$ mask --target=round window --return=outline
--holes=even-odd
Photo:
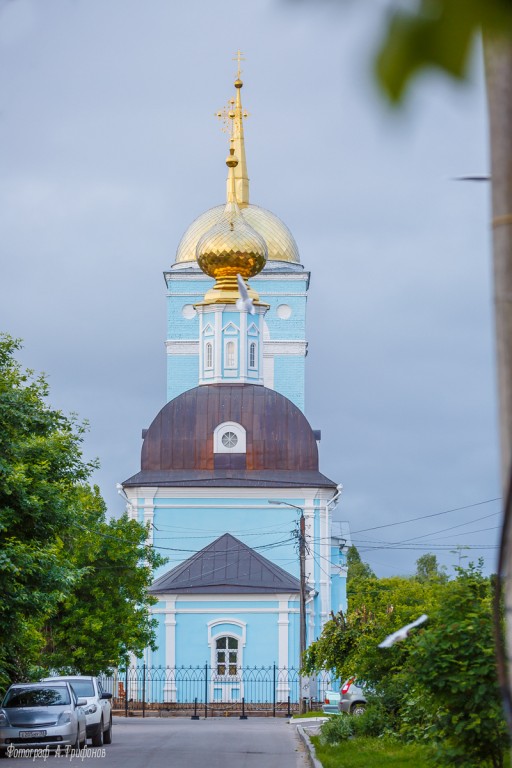
[[[234,432],[228,431],[222,435],[222,444],[227,448],[232,448],[236,446],[238,442],[237,436]]]
[[[279,319],[286,320],[290,318],[292,314],[292,310],[290,306],[286,304],[280,304],[277,308],[276,313]]]
[[[192,304],[185,304],[182,308],[182,316],[186,319],[190,319],[194,318],[196,314],[196,310]]]

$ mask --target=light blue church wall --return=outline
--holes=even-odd
[[[218,498],[158,499],[154,511],[153,544],[160,553],[169,558],[169,562],[157,570],[155,578],[163,574],[209,544],[224,533],[228,532],[298,578],[299,564],[294,535],[296,528],[297,515],[288,508],[276,509],[266,503],[266,499],[228,498]],[[280,542],[286,542],[273,549],[266,548]],[[304,504],[304,500],[295,500],[296,505]],[[143,512],[139,510],[139,520],[143,520]]]
[[[156,499],[153,514],[153,544],[158,551],[169,558],[169,562],[157,571],[156,578],[179,564],[227,531],[267,558],[298,578],[300,570],[296,536],[299,514],[295,510],[268,504],[266,498],[250,498],[221,496],[174,498],[170,495],[163,499]],[[215,618],[225,609],[235,609],[237,618],[247,622],[248,629],[257,621],[262,633],[261,646],[265,648],[264,661],[260,658],[259,653],[248,646],[243,664],[271,663],[269,657],[267,617],[263,614],[243,615],[244,603],[222,602],[217,596],[215,612],[211,613],[211,600],[193,602],[194,608],[202,613],[187,615],[187,640],[182,649],[177,646],[176,664],[193,664],[204,663],[206,622],[205,612]],[[319,580],[325,577],[324,571],[330,569],[327,562],[321,570],[319,507],[315,505],[312,548],[313,556],[313,588],[318,589]],[[307,638],[309,643],[321,633],[320,599],[316,598],[308,603]],[[297,613],[291,615],[288,635],[289,665],[298,665],[298,599],[295,605]],[[292,496],[284,498],[279,494],[281,500],[302,508],[306,507],[306,499]],[[165,654],[161,648],[153,657],[153,663],[165,664]],[[180,597],[179,606],[183,609],[192,607]],[[252,603],[253,608],[271,607],[266,603]],[[313,624],[308,618],[313,611]],[[276,490],[268,493],[275,497]],[[277,613],[271,621],[277,621]],[[142,520],[142,509],[138,518]],[[337,584],[337,576],[332,580]]]
[[[189,384],[191,380],[197,381],[193,386],[197,386],[198,366],[198,356],[195,354],[181,354],[179,355],[167,355],[167,372],[168,376],[167,399],[169,401],[191,388]]]
[[[173,700],[178,701],[204,700],[205,681],[204,668],[208,668],[208,697],[210,702],[218,701],[239,700],[243,695],[247,702],[258,701],[262,691],[261,682],[265,678],[271,685],[274,664],[276,668],[276,700],[286,700],[286,694],[280,682],[279,671],[280,658],[279,653],[279,602],[274,595],[252,601],[243,599],[227,601],[214,597],[189,602],[181,594],[176,601],[174,636],[175,666],[166,669],[165,646],[165,613],[158,614],[158,651],[146,653],[146,662],[154,668],[162,667],[161,675],[155,670],[152,675],[151,698],[157,701]],[[225,635],[237,638],[239,644],[237,681],[216,679],[216,639]],[[288,641],[288,663],[285,668],[298,670],[298,654],[299,634],[298,599],[288,601],[289,616]],[[293,700],[297,699],[298,688],[292,686],[288,692]]]
[[[273,381],[271,386],[304,410],[306,294],[310,275],[301,268],[291,267],[281,274],[271,270],[265,271],[249,282],[259,292],[261,300],[269,305],[265,320],[270,338],[265,340],[300,345],[289,350],[287,354],[281,354],[267,345],[266,352],[272,354],[275,360]],[[193,305],[201,301],[213,281],[190,271],[171,270],[166,275],[168,289],[167,308],[167,399],[170,400],[182,393],[197,386],[199,374],[199,352],[198,348],[199,328],[197,315],[193,311]],[[299,278],[291,279],[292,275]]]
[[[274,388],[285,396],[304,412],[305,402],[305,358],[293,357],[289,355],[276,355],[274,359]]]

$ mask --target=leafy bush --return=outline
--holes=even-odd
[[[411,673],[436,705],[436,724],[433,740],[436,749],[435,762],[443,766],[463,766],[467,768],[490,766],[501,768],[505,751],[509,745],[509,737],[504,719],[496,672],[492,620],[492,597],[490,580],[482,575],[481,568],[470,564],[467,569],[458,569],[457,579],[451,583],[430,627],[418,638],[414,653],[410,657]]]
[[[339,714],[341,715],[330,718],[321,726],[320,733],[320,739],[323,744],[334,745],[346,740],[352,735],[352,718],[344,714]]]
[[[435,699],[423,688],[419,686],[415,686],[404,696],[400,712],[399,731],[401,738],[407,742],[428,742],[436,738],[438,704],[437,706]]]
[[[354,736],[377,737],[381,736],[390,731],[390,725],[388,716],[385,708],[382,703],[377,701],[368,705],[366,709],[361,715],[353,716],[351,724]]]

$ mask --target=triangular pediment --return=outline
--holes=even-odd
[[[299,580],[255,551],[230,534],[226,533],[182,563],[156,580],[149,589],[152,594],[167,593],[230,593],[234,594],[245,593],[270,593],[299,592],[300,588]]]
[[[203,334],[206,335],[213,335],[214,333],[214,329],[212,325],[208,323],[205,327],[203,331]]]
[[[223,330],[224,334],[231,335],[238,335],[239,331],[239,329],[234,323],[230,322],[225,325],[222,330]]]
[[[253,336],[258,336],[260,332],[258,328],[255,323],[251,323],[248,328],[247,331],[248,335]]]

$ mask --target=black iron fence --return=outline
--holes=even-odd
[[[114,709],[128,716],[137,714],[186,715],[207,717],[232,714],[249,715],[288,716],[302,708],[315,709],[320,708],[325,696],[325,691],[332,686],[332,675],[325,673],[311,677],[302,677],[296,668],[279,668],[276,664],[266,667],[236,667],[236,674],[217,674],[217,668],[206,664],[195,667],[154,667],[142,664],[114,671],[111,676],[102,676],[101,680],[104,690],[112,694]]]

